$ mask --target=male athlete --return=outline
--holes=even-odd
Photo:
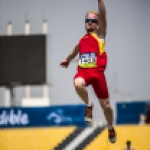
[[[98,0],[98,6],[99,12],[95,11],[90,11],[86,14],[85,19],[85,28],[87,33],[81,38],[79,42],[75,47],[70,53],[66,59],[59,64],[63,67],[67,68],[71,60],[79,53],[78,71],[74,78],[74,83],[75,89],[80,98],[84,101],[86,105],[85,120],[86,123],[91,124],[92,122],[92,111],[93,105],[91,101],[88,96],[88,92],[87,91],[86,86],[91,85],[93,85],[92,86],[101,106],[108,124],[108,137],[111,143],[115,143],[116,141],[116,133],[113,126],[113,111],[109,101],[109,95],[106,81],[104,73],[106,67],[107,61],[107,55],[104,48],[105,44],[106,30],[107,24],[106,15],[106,11],[105,6],[103,0]]]

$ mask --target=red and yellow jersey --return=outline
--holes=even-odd
[[[80,39],[79,44],[79,61],[78,66],[79,70],[81,68],[86,68],[88,69],[93,68],[97,68],[101,70],[104,70],[106,66],[107,62],[107,56],[105,50],[105,41],[101,39],[100,40],[96,33],[89,33],[85,35]]]

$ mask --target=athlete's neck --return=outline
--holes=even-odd
[[[97,34],[98,33],[94,31],[92,32],[87,32],[87,34],[89,34],[93,35],[98,36]]]
[[[87,29],[86,32],[88,33],[95,32],[96,34],[96,30],[94,29]]]

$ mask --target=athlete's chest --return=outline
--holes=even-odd
[[[93,37],[94,36],[88,35],[84,35],[86,36],[83,36],[79,43],[79,53],[90,52],[98,52],[99,50],[98,40]]]

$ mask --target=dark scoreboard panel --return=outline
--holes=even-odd
[[[26,35],[28,36],[22,35],[17,35],[13,36],[0,36],[0,85],[5,85],[18,84],[27,85],[25,84],[31,85],[42,84],[46,83],[46,35]]]

